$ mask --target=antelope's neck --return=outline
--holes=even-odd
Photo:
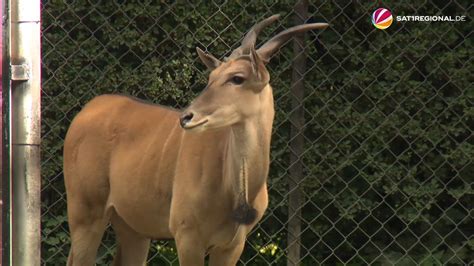
[[[249,199],[252,200],[261,186],[265,184],[268,175],[270,151],[270,144],[274,114],[273,99],[271,88],[268,84],[262,96],[260,113],[256,116],[245,120],[231,127],[226,155],[228,164],[225,168],[225,175],[229,177],[231,185],[233,190],[238,191],[239,183],[239,178],[243,160],[244,158],[247,163]]]

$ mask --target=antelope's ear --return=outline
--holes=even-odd
[[[267,70],[266,69],[264,62],[260,57],[254,47],[250,47],[250,60],[252,68],[253,73],[259,82],[268,83],[270,78],[269,79],[269,74]]]
[[[201,60],[208,68],[208,69],[212,70],[218,67],[222,62],[210,54],[206,53],[198,47],[196,47],[197,52]]]

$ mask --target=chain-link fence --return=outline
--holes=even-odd
[[[66,131],[73,117],[94,96],[105,93],[124,93],[164,105],[183,107],[204,88],[208,74],[195,53],[196,45],[222,58],[239,45],[241,38],[254,23],[277,12],[283,17],[258,37],[261,42],[298,21],[328,22],[331,26],[322,32],[306,33],[305,65],[293,64],[299,47],[290,42],[272,60],[268,67],[275,96],[276,115],[272,140],[269,186],[270,204],[265,216],[249,236],[241,261],[244,265],[332,265],[341,264],[458,265],[474,263],[473,188],[473,83],[472,4],[468,1],[384,1],[383,5],[360,1],[315,1],[309,4],[307,17],[296,16],[293,1],[106,1],[44,1],[42,8],[43,71],[42,144],[42,260],[45,265],[64,265],[70,248],[62,167],[62,146]],[[458,22],[394,22],[387,30],[378,30],[371,23],[371,13],[379,7],[389,8],[394,15],[420,15],[467,16],[467,20]],[[157,241],[151,244],[149,265],[178,265],[174,242]],[[114,252],[114,234],[106,233],[99,251],[98,264],[109,264]],[[304,70],[302,83],[295,82],[299,70]]]

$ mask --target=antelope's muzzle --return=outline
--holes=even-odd
[[[186,111],[181,115],[180,120],[180,124],[183,129],[190,129],[198,127],[208,122],[208,119],[199,119],[199,115],[197,119],[196,116],[193,112],[187,111]]]
[[[181,127],[185,129],[187,124],[191,121],[194,116],[195,115],[191,112],[185,112],[181,115],[180,119],[180,123]]]

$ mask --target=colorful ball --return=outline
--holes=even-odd
[[[379,8],[373,12],[372,17],[372,22],[375,27],[382,30],[387,28],[392,24],[393,20],[393,19],[391,12],[387,9],[383,8]]]

